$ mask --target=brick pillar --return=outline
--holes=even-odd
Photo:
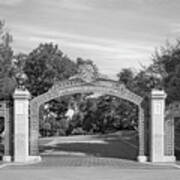
[[[30,94],[27,90],[17,89],[16,89],[13,96],[14,100],[14,161],[17,162],[23,162],[39,160],[41,159],[38,157],[30,156],[29,153],[29,104]]]
[[[157,90],[153,89],[151,93],[151,141],[150,160],[152,162],[171,162],[175,161],[175,160],[174,156],[166,156],[165,153],[165,130],[164,125],[165,117],[165,105],[166,93],[162,90]]]
[[[35,103],[33,100],[32,100],[30,104],[30,155],[34,156],[38,156],[39,154],[38,140],[39,136],[39,106],[36,101]]]
[[[140,162],[146,162],[147,160],[147,156],[145,154],[145,134],[144,129],[145,129],[144,125],[145,127],[144,122],[144,112],[140,105],[139,104],[138,111],[139,109],[138,116],[139,120],[138,121],[139,140],[139,153],[137,159]]]
[[[11,109],[13,108],[10,106],[10,102],[8,101],[4,101],[4,108],[3,112],[4,110],[5,129],[4,146],[4,152],[3,161],[8,162],[12,161],[13,149],[13,121],[12,117],[13,113]]]

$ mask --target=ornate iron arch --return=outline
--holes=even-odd
[[[126,100],[135,104],[138,106],[139,124],[138,122],[139,136],[139,154],[140,156],[144,156],[145,150],[144,135],[144,113],[143,109],[141,105],[143,98],[128,90],[124,85],[117,82],[109,79],[103,75],[99,74],[98,73],[93,71],[90,66],[87,67],[83,65],[83,67],[80,67],[80,72],[76,75],[68,80],[60,82],[56,82],[51,89],[47,92],[31,100],[30,105],[30,154],[32,155],[36,155],[39,153],[38,146],[39,124],[39,109],[41,105],[49,101],[63,96],[70,95],[78,93],[87,93],[91,92],[96,93],[100,93],[106,95],[111,95]]]

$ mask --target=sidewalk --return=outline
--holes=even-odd
[[[180,165],[168,164],[158,164],[154,165],[149,163],[139,163],[135,161],[112,158],[83,157],[63,156],[44,156],[42,162],[34,164],[23,164],[15,165],[11,164],[7,165],[6,164],[0,165],[0,180],[42,180],[88,180],[148,180],[174,180],[179,179],[180,175]]]
[[[36,180],[157,180],[175,180],[179,179],[180,175],[180,170],[177,170],[171,169],[172,170],[152,169],[147,170],[143,169],[135,169],[131,170],[127,169],[123,169],[106,167],[60,167],[62,168],[38,169],[14,169],[8,170],[10,169],[4,169],[0,170],[0,179],[3,180]]]

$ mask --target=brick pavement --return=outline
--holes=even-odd
[[[13,169],[28,169],[49,168],[68,167],[107,167],[123,169],[174,169],[178,168],[176,167],[171,164],[159,164],[153,165],[149,163],[141,163],[134,161],[122,159],[112,158],[106,158],[90,157],[86,157],[66,156],[56,156],[52,155],[54,156],[43,156],[42,158],[42,162],[36,163],[37,164],[17,165],[11,165],[4,168]]]

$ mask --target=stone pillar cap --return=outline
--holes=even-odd
[[[19,88],[15,89],[13,96],[14,99],[30,99],[31,98],[31,94],[30,93],[27,89],[23,90],[24,89],[17,89]]]
[[[156,89],[152,89],[151,93],[151,97],[154,98],[166,98],[166,96],[167,96],[165,91],[163,90]]]

